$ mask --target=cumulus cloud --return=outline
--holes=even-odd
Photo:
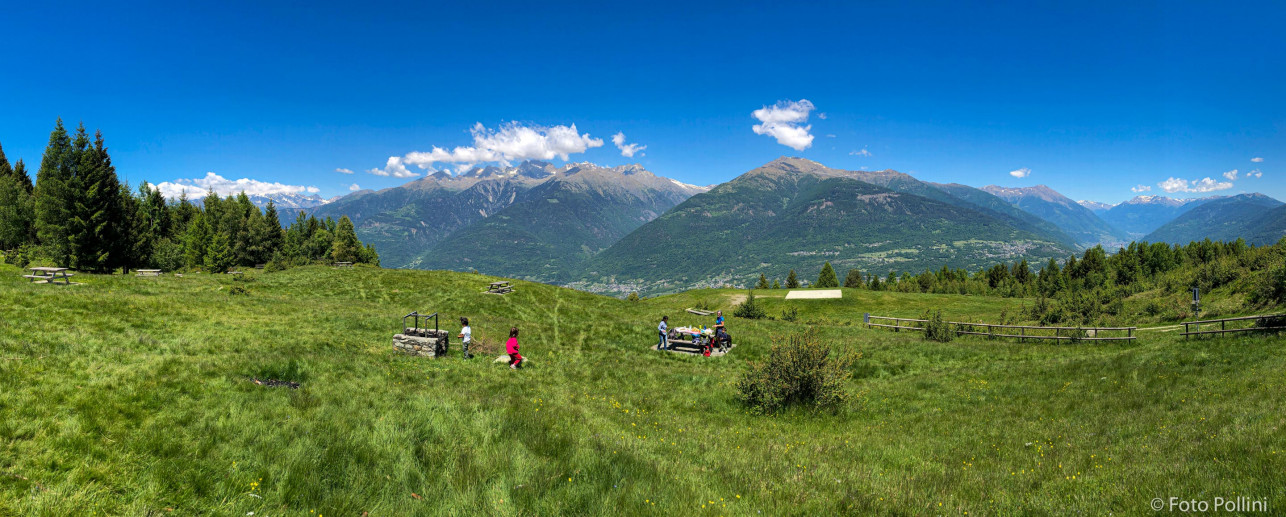
[[[806,149],[811,146],[814,136],[810,134],[811,125],[800,125],[807,122],[809,113],[816,108],[811,102],[805,99],[797,101],[780,101],[772,106],[766,106],[752,112],[752,116],[761,122],[751,127],[755,133],[761,135],[768,135],[774,137],[779,144],[785,145],[799,151]]]
[[[1245,178],[1262,178],[1262,172],[1258,169],[1254,169],[1246,173]]]
[[[1239,172],[1237,169],[1233,169],[1222,174],[1223,177],[1231,181],[1235,181],[1237,179]]]
[[[213,172],[207,172],[206,177],[191,179],[177,179],[172,182],[162,182],[154,186],[168,199],[178,199],[184,192],[191,198],[203,197],[207,192],[212,191],[222,196],[234,195],[244,192],[248,195],[256,195],[269,196],[281,194],[314,194],[319,192],[318,188],[313,186],[289,185],[276,182],[267,182],[246,178],[231,180],[223,177]]]
[[[1151,191],[1152,186],[1149,186],[1140,184],[1130,189],[1133,192],[1138,193],[1147,192]]]
[[[346,168],[337,168],[336,167],[335,172],[345,174],[353,174],[354,172],[353,170]]]
[[[641,146],[635,143],[626,144],[626,138],[623,132],[619,132],[612,136],[612,142],[620,151],[622,156],[627,157],[632,157],[637,153],[647,148],[647,145]]]
[[[1249,161],[1256,163],[1260,163],[1264,161],[1265,160],[1261,157],[1254,157]]]
[[[1031,175],[1031,170],[1028,168],[1019,168],[1021,169],[1014,170],[1009,172],[1010,175],[1016,178],[1025,178]]]
[[[1179,193],[1183,192],[1194,193],[1203,193],[1229,189],[1233,187],[1232,182],[1220,182],[1208,177],[1190,182],[1184,179],[1176,178],[1171,177],[1157,185],[1167,193]]]
[[[602,139],[593,138],[588,134],[579,134],[575,124],[568,126],[560,125],[551,127],[527,126],[516,123],[504,124],[494,131],[477,122],[471,129],[473,146],[459,146],[449,150],[435,146],[428,152],[414,151],[399,159],[399,163],[411,164],[423,169],[431,169],[434,163],[464,164],[463,171],[478,163],[493,162],[508,165],[511,161],[534,160],[550,160],[557,158],[567,161],[570,155],[584,152],[591,148],[601,147],[604,143]]]
[[[354,183],[355,184],[350,185],[348,189],[350,192],[355,191],[357,191],[361,189],[359,185]]]
[[[405,178],[416,177],[420,174],[411,171],[406,168],[401,157],[389,157],[384,168],[374,168],[367,170],[368,173],[379,176],[391,176],[397,178]]]
[[[849,155],[853,156],[857,156],[868,157],[872,156],[868,149],[864,148],[860,150],[850,151]]]
[[[828,117],[826,113],[824,112],[819,112],[817,116],[818,116],[818,118],[822,120],[826,120]]]

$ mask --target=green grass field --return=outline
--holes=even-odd
[[[918,334],[862,329],[861,313],[914,317],[933,307],[949,318],[991,320],[1024,304],[1016,299],[846,291],[844,300],[784,301],[784,291],[758,291],[769,315],[778,316],[791,304],[799,310],[798,322],[729,319],[738,348],[718,360],[651,352],[657,319],[668,313],[672,324],[711,323],[681,310],[701,302],[726,310],[742,291],[705,290],[633,302],[518,281],[517,292],[504,296],[480,294],[490,277],[442,272],[310,267],[234,279],[209,275],[153,278],[78,275],[76,286],[31,285],[11,266],[0,266],[0,515],[228,515],[589,514],[698,515],[893,514],[897,515],[1150,514],[1153,497],[1267,499],[1274,513],[1286,507],[1286,357],[1280,337],[1260,336],[1184,341],[1172,332],[1148,332],[1135,344],[1038,344],[963,338],[947,344],[926,342]],[[765,358],[773,337],[811,328],[834,346],[859,352],[850,384],[856,402],[837,414],[797,411],[775,416],[753,416],[736,398],[734,383],[749,361]],[[395,355],[389,340],[408,311],[438,311],[453,333],[462,314],[495,350],[492,357],[423,359]],[[492,361],[509,326],[517,326],[530,367],[516,372]],[[249,376],[301,381],[299,390],[257,386]],[[234,284],[248,289],[247,295],[229,295]]]

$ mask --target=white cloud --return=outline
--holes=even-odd
[[[402,158],[394,156],[387,159],[386,166],[382,169],[376,168],[368,169],[368,173],[379,176],[391,176],[397,178],[405,178],[416,177],[420,174],[408,170],[404,164]]]
[[[1264,161],[1265,160],[1261,157],[1254,157],[1249,161],[1256,163],[1260,163]]]
[[[622,131],[612,136],[612,142],[620,151],[622,156],[627,157],[632,157],[637,153],[647,148],[647,145],[641,146],[637,144],[625,144],[626,139]]]
[[[353,170],[346,168],[337,168],[336,167],[335,172],[345,174],[353,174],[354,172]]]
[[[811,125],[800,126],[808,119],[809,113],[816,108],[811,102],[805,99],[797,101],[780,101],[772,107],[766,106],[752,112],[752,116],[762,123],[751,127],[755,133],[761,135],[768,135],[776,138],[778,143],[792,148],[801,151],[810,147],[814,138],[810,133]]]
[[[1237,179],[1239,171],[1236,169],[1234,169],[1223,173],[1222,176],[1231,181],[1235,181]]]
[[[836,138],[836,135],[834,134],[826,134],[825,137],[830,138]]]
[[[1258,169],[1254,169],[1246,173],[1245,177],[1250,178],[1262,178],[1262,172]]]
[[[206,177],[191,179],[177,179],[172,182],[162,182],[154,186],[168,199],[177,199],[185,192],[189,198],[196,198],[203,197],[207,192],[212,191],[222,196],[234,195],[244,192],[248,195],[259,195],[268,196],[278,194],[314,194],[319,192],[318,188],[313,186],[293,185],[288,185],[276,182],[267,182],[245,178],[230,180],[212,172],[207,172]]]
[[[592,138],[589,134],[579,134],[575,124],[568,126],[560,125],[551,127],[525,126],[515,123],[501,125],[497,130],[490,130],[478,122],[471,129],[473,146],[457,146],[450,150],[435,146],[428,152],[415,151],[405,155],[404,162],[428,170],[436,163],[464,164],[470,166],[486,162],[497,162],[506,166],[510,161],[568,159],[571,154],[583,153],[591,148],[602,147],[603,139]]]
[[[1190,183],[1186,180],[1172,177],[1158,184],[1161,189],[1168,193],[1177,193],[1181,192],[1202,193],[1210,192],[1229,189],[1233,187],[1232,182],[1219,182],[1208,177],[1199,180],[1195,180]]]
[[[350,192],[355,191],[361,190],[360,186],[359,185],[354,183],[355,184],[350,185],[348,189]]]
[[[824,112],[819,112],[817,116],[818,116],[818,118],[822,120],[826,120],[829,116]]]
[[[1133,192],[1138,193],[1147,192],[1151,191],[1152,187],[1150,186],[1140,184],[1130,189]]]
[[[848,154],[852,156],[858,156],[869,157],[873,155],[866,148],[862,148],[864,149],[854,151],[850,151]]]
[[[1021,169],[1014,170],[1009,172],[1010,175],[1016,178],[1025,178],[1031,175],[1031,170],[1028,168],[1019,168]]]

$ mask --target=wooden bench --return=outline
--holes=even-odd
[[[136,276],[142,277],[146,277],[150,276],[153,277],[158,277],[162,275],[162,270],[158,269],[137,269],[136,272]]]
[[[241,275],[244,274],[240,271],[227,271],[226,274],[231,275]]]
[[[257,264],[253,267],[257,270],[263,270],[266,266],[266,264]]]
[[[351,268],[353,267],[353,263],[351,262],[335,262],[333,265],[334,268]]]

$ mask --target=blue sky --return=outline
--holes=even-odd
[[[1173,2],[1051,3],[1046,6],[946,3],[590,3],[553,6],[540,2],[443,4],[358,2],[228,3],[215,7],[136,3],[129,5],[30,2],[7,6],[0,47],[0,142],[9,158],[37,165],[55,118],[103,129],[119,173],[132,183],[218,177],[314,188],[325,197],[346,193],[353,185],[381,189],[410,180],[366,172],[389,172],[388,158],[398,156],[409,173],[424,173],[407,155],[442,147],[444,159],[515,158],[571,149],[568,159],[612,165],[638,162],[658,174],[701,185],[722,182],[782,155],[801,156],[838,168],[896,169],[932,181],[1019,186],[1046,184],[1074,198],[1119,202],[1141,191],[1183,197],[1258,191],[1286,200],[1286,73],[1286,3],[1237,3],[1232,7]],[[808,100],[807,120],[781,119],[757,135],[755,109]],[[642,150],[627,158],[611,139],[618,131]],[[477,123],[483,143],[498,145],[489,156],[474,143]],[[419,163],[434,167],[459,167],[461,162]]]

